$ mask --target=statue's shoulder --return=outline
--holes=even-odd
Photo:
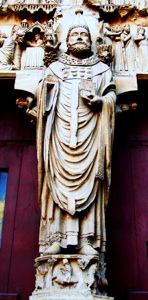
[[[48,67],[51,72],[52,70],[52,74],[53,72],[57,77],[61,77],[61,73],[63,68],[63,63],[59,62],[61,61],[57,61],[52,63],[51,63],[49,67]]]
[[[100,61],[98,62],[94,65],[92,66],[93,70],[93,74],[94,76],[97,75],[101,74],[110,70],[110,67],[104,63]]]

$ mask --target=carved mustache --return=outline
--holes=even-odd
[[[71,45],[83,44],[84,45],[88,45],[90,44],[82,41],[77,40],[79,41],[72,43],[68,43]]]

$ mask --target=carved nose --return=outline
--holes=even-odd
[[[82,38],[80,36],[76,39],[82,41]]]

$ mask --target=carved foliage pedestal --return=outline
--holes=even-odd
[[[99,262],[99,256],[89,255],[48,255],[36,259],[36,280],[35,289],[31,297],[30,295],[30,300],[65,300],[72,299],[86,300],[108,299],[112,300],[114,299],[105,295],[95,295],[98,288],[98,277],[96,276],[98,268]]]

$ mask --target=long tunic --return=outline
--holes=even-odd
[[[138,46],[138,58],[139,66],[139,70],[143,72],[148,72],[148,54],[147,56],[148,52],[148,41],[146,37],[144,40],[139,41]]]
[[[27,46],[26,51],[24,55],[24,68],[27,67],[43,67],[44,65],[44,60],[43,62],[44,55],[44,51],[42,47],[28,47]]]
[[[107,203],[110,184],[111,152],[114,129],[114,118],[115,98],[114,85],[111,80],[111,71],[107,66],[97,60],[89,59],[88,64],[81,66],[67,65],[61,61],[56,62],[50,65],[48,69],[48,75],[53,75],[57,82],[53,84],[53,88],[48,88],[52,86],[51,77],[45,79],[39,93],[38,149],[39,171],[39,192],[41,201],[41,205],[40,248],[41,253],[51,244],[55,241],[59,242],[64,249],[70,246],[81,247],[87,243],[91,243],[94,248],[99,248],[105,252],[106,235],[105,228],[105,203]],[[103,106],[102,111],[89,107],[80,95],[80,89],[83,79],[88,86],[93,83],[95,87],[97,95],[103,96]],[[47,113],[47,120],[45,128],[45,134],[43,131],[42,115]],[[44,145],[42,150],[41,143],[41,136],[44,136]],[[44,163],[41,162],[44,151]]]

